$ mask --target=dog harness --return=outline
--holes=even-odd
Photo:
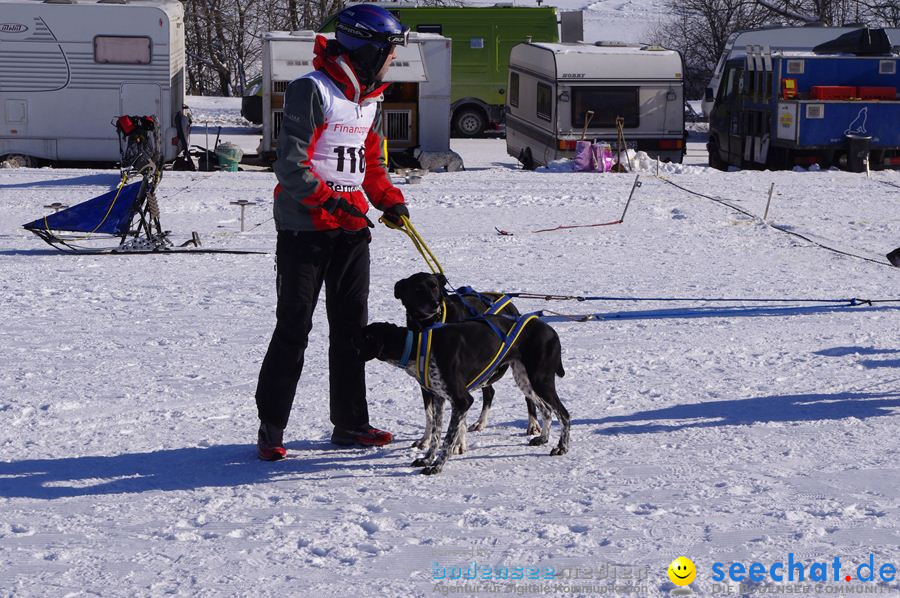
[[[468,383],[466,389],[470,391],[477,388],[485,383],[497,368],[499,364],[512,348],[526,325],[533,320],[538,318],[539,314],[535,313],[520,316],[501,343],[497,353],[483,370],[472,381]],[[494,328],[495,332],[499,332],[489,320],[485,320]]]
[[[410,359],[414,336],[413,330],[408,330],[403,351],[399,365],[400,367],[405,369]],[[446,301],[443,297],[441,300],[441,320],[439,324],[437,323],[432,326],[442,325],[446,322],[447,312]]]
[[[471,391],[483,385],[490,377],[515,344],[526,325],[533,320],[539,318],[539,311],[518,317],[509,332],[504,335],[485,315],[496,315],[494,308],[498,311],[502,310],[512,299],[507,296],[503,296],[482,316],[475,318],[484,321],[501,340],[501,344],[497,352],[481,372],[466,385],[467,391]],[[409,330],[406,337],[404,349],[399,366],[405,369],[412,355],[412,347],[415,342],[416,365],[415,376],[418,383],[425,389],[431,389],[430,372],[432,334],[435,329],[445,326],[444,322],[434,324],[417,334]],[[503,299],[507,300],[502,304],[497,306]]]

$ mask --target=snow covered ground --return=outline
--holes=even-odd
[[[0,169],[0,511],[0,596],[420,596],[447,595],[464,580],[448,580],[476,563],[480,595],[510,591],[523,595],[668,595],[667,564],[682,553],[697,563],[696,594],[717,595],[712,565],[793,560],[829,563],[829,584],[811,582],[810,593],[876,587],[855,582],[862,562],[900,564],[900,476],[896,418],[900,409],[900,303],[845,308],[811,303],[764,304],[769,310],[702,311],[723,306],[699,298],[900,299],[900,270],[886,266],[885,253],[900,244],[900,173],[858,175],[836,172],[718,172],[702,166],[702,155],[664,175],[673,182],[761,215],[772,182],[776,183],[769,219],[776,225],[875,262],[835,254],[644,173],[623,225],[534,233],[538,228],[607,222],[619,218],[635,176],[520,170],[500,140],[453,140],[468,170],[427,175],[422,185],[401,184],[417,226],[455,284],[482,289],[619,297],[698,297],[687,303],[620,301],[553,303],[518,300],[521,310],[546,308],[567,313],[685,311],[660,318],[558,324],[566,373],[557,386],[574,419],[571,453],[559,458],[526,443],[524,402],[510,378],[499,383],[490,428],[470,437],[470,453],[451,459],[440,477],[419,476],[409,445],[422,431],[421,398],[412,378],[379,362],[367,367],[372,422],[396,433],[397,441],[384,449],[336,449],[328,443],[326,368],[327,325],[319,309],[287,437],[290,459],[266,464],[255,459],[255,381],[274,322],[273,255],[62,256],[19,227],[54,202],[73,204],[113,187],[114,171]],[[271,173],[166,173],[160,192],[164,224],[178,241],[199,230],[206,247],[272,250]],[[379,225],[374,237],[370,320],[404,321],[392,284],[425,266],[406,238]],[[482,580],[487,566],[555,568],[556,581]],[[834,556],[855,581],[831,583]],[[248,199],[247,232],[239,232],[237,199]],[[900,595],[897,581],[878,585],[883,595]],[[565,567],[581,567],[580,580],[560,578]],[[744,592],[788,587],[768,580]]]

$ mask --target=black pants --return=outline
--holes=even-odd
[[[369,284],[369,235],[367,230],[354,233],[337,230],[318,232],[278,232],[276,253],[277,267],[277,323],[260,371],[256,395],[258,414],[261,421],[284,429],[288,421],[298,382],[301,375],[313,314],[323,282],[326,289],[326,307],[329,326],[329,376],[331,421],[337,427],[351,429],[368,424],[364,365],[351,345],[351,340],[367,322],[367,307]]]

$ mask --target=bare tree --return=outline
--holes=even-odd
[[[756,0],[763,6],[774,14],[779,15],[794,23],[815,22],[833,26],[844,26],[852,24],[863,24],[875,27],[892,26],[900,26],[900,3],[896,0]]]
[[[680,51],[684,60],[686,92],[689,97],[700,97],[731,34],[737,31],[759,27],[764,24],[767,13],[752,0],[672,0],[670,7],[673,16],[670,22],[658,28],[652,35],[652,42]]]
[[[900,27],[900,1],[896,0],[857,0],[857,7],[862,7],[863,11],[871,15],[875,23],[890,27]]]
[[[734,32],[761,27],[765,24],[801,25],[811,23],[820,23],[837,26],[858,23],[874,26],[900,26],[900,1],[896,0],[670,0],[671,21],[656,30],[652,36],[653,42],[681,51],[685,64],[685,82],[689,97],[700,97],[713,70],[726,45],[728,37]]]
[[[280,30],[316,29],[332,14],[343,6],[341,0],[183,0],[185,10],[188,82],[189,92],[193,94],[241,95],[246,91],[249,82],[260,74],[261,39],[265,31]]]

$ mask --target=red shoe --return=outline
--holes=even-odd
[[[258,435],[258,441],[257,446],[259,459],[266,461],[276,461],[286,458],[286,450],[282,443],[283,431],[271,424],[261,423]]]
[[[265,446],[261,444],[258,444],[258,458],[265,461],[275,461],[283,459],[286,457],[286,450],[282,445],[269,446]]]
[[[370,446],[383,446],[393,442],[393,436],[390,432],[384,431],[370,426],[366,426],[358,430],[347,430],[339,428],[335,428],[331,437],[331,443],[341,446],[351,446],[355,445]]]

